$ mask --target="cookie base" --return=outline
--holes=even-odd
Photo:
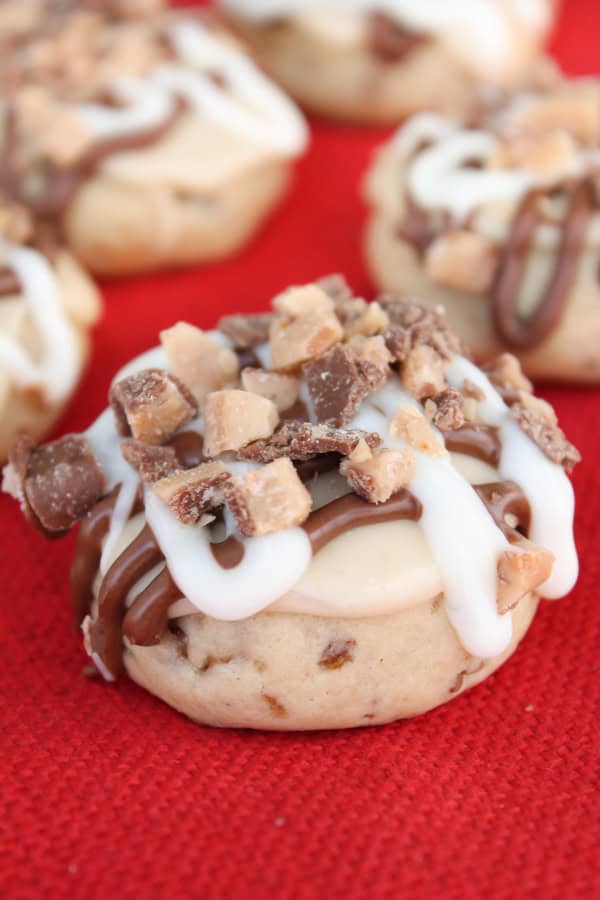
[[[118,275],[145,272],[180,266],[217,261],[233,253],[246,243],[280,201],[286,190],[291,176],[290,163],[271,160],[233,178],[210,195],[182,194],[163,184],[148,186],[126,183],[108,175],[99,174],[82,185],[65,216],[65,232],[71,248],[88,269],[98,275]]]
[[[537,594],[526,596],[512,613],[514,634],[510,647],[500,656],[482,662],[466,654],[448,620],[441,596],[391,615],[358,619],[348,619],[265,612],[241,622],[223,622],[199,615],[177,619],[178,633],[168,632],[159,645],[152,647],[127,646],[124,657],[125,667],[135,681],[196,722],[219,727],[237,727],[279,731],[348,728],[381,724],[418,715],[450,700],[485,679],[513,653],[531,623],[538,604]]]

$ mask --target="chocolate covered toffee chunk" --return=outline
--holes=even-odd
[[[450,322],[479,359],[486,360],[506,348],[518,355],[528,375],[582,381],[600,381],[600,280],[598,276],[598,249],[600,242],[600,201],[597,185],[600,169],[600,80],[562,80],[545,89],[519,95],[490,113],[475,117],[469,127],[437,115],[421,114],[407,121],[380,155],[367,179],[367,193],[373,210],[367,233],[367,253],[375,278],[382,288],[417,294],[432,303],[444,305]],[[386,337],[388,349],[399,359],[408,352],[409,338],[393,321]]]
[[[325,0],[309,3],[304,0],[279,0],[275,3],[258,0],[219,0],[219,4],[236,29],[248,39],[261,62],[281,83],[287,91],[312,112],[332,118],[363,122],[388,122],[392,125],[420,109],[433,109],[465,117],[481,104],[491,102],[505,91],[553,76],[553,66],[538,56],[555,14],[556,0],[535,0],[527,3],[510,0],[476,0],[472,2],[397,0]]]
[[[49,535],[62,534],[81,519],[71,581],[75,611],[90,656],[105,679],[115,680],[124,666],[136,680],[196,720],[215,724],[270,728],[325,728],[386,721],[428,710],[487,676],[513,651],[531,621],[540,594],[557,598],[570,590],[578,571],[572,536],[573,494],[563,470],[578,461],[549,406],[534,398],[516,360],[504,355],[491,369],[498,384],[517,394],[508,406],[484,372],[464,356],[441,311],[388,295],[370,306],[337,276],[279,294],[268,317],[223,321],[224,331],[208,333],[182,322],[163,333],[149,370],[143,356],[115,377],[109,407],[84,435],[71,435],[39,449],[24,438],[15,444],[3,483],[36,526]],[[239,368],[233,350],[253,347],[258,365]],[[327,342],[298,340],[303,328],[320,330],[326,322]],[[205,352],[215,363],[214,382],[203,362]],[[346,327],[356,321],[370,324],[365,331]],[[397,352],[387,348],[394,328]],[[465,654],[479,662],[465,669]]]
[[[303,152],[308,139],[305,123],[292,102],[256,68],[241,46],[210,11],[169,10],[166,0],[82,4],[49,0],[3,0],[0,16],[0,196],[23,204],[35,218],[67,238],[69,245],[92,271],[111,274],[221,258],[240,247],[279,201],[289,181],[292,161]]]

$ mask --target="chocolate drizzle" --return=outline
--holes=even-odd
[[[11,296],[21,294],[21,285],[16,275],[12,269],[0,267],[0,299]]]
[[[70,575],[71,592],[75,623],[78,627],[91,609],[93,599],[93,587],[102,554],[102,543],[109,529],[111,517],[116,503],[120,487],[116,487],[108,496],[99,501],[87,515],[80,525],[75,553]]]
[[[115,561],[103,579],[98,596],[97,609],[89,630],[92,649],[100,657],[111,674],[116,678],[122,669],[122,634],[133,644],[147,646],[159,643],[167,628],[169,607],[182,596],[167,567],[141,592],[126,612],[127,596],[136,583],[164,558],[148,524]],[[370,503],[353,494],[345,496],[312,513],[302,526],[310,540],[313,555],[341,534],[354,528],[383,522],[403,520],[418,521],[422,513],[422,503],[407,490],[402,490],[386,502],[378,505]],[[72,582],[79,617],[89,609],[99,562],[103,537],[108,529],[116,497],[116,492],[99,502],[83,523],[73,567]],[[479,485],[475,488],[498,525],[509,538],[517,534],[506,518],[508,514],[512,514],[523,531],[528,531],[530,516],[529,505],[519,487],[511,481]],[[226,569],[233,568],[241,563],[244,553],[243,544],[233,537],[221,543],[210,544],[215,561]]]
[[[163,559],[162,553],[149,526],[145,525],[137,537],[115,561],[104,577],[99,591],[96,616],[92,620],[89,633],[92,648],[103,661],[109,671],[115,676],[119,674],[122,668],[121,649],[121,629],[125,611],[126,598],[129,592],[142,577]]]
[[[415,522],[420,519],[422,512],[422,505],[408,490],[401,490],[384,503],[372,504],[354,494],[350,494],[336,500],[311,514],[302,526],[309,538],[314,556],[328,543],[346,531],[365,525],[397,520],[407,519]]]
[[[168,612],[171,605],[183,596],[168,571],[165,567],[138,596],[126,614],[123,621],[123,635],[133,644],[139,644],[147,646],[158,644],[167,629],[168,621]],[[116,636],[120,646],[120,635]]]
[[[529,504],[521,489],[514,481],[504,481],[477,485],[475,489],[486,506],[490,514],[498,526],[509,540],[516,539],[515,528],[507,520],[507,516],[515,516],[518,530],[526,536],[530,528],[531,512]]]
[[[236,568],[243,560],[245,553],[244,544],[233,536],[232,536],[221,542],[210,543],[210,547],[213,557],[220,567],[226,570]]]
[[[492,290],[492,317],[496,331],[509,348],[520,350],[530,349],[540,344],[557,326],[562,316],[577,274],[577,269],[584,244],[586,231],[596,204],[592,186],[588,180],[579,181],[572,189],[569,208],[562,227],[562,236],[555,269],[533,313],[527,317],[522,317],[517,310],[519,296],[536,231],[542,220],[539,205],[544,192],[537,190],[530,191],[524,199],[514,219],[510,234],[500,259]]]
[[[495,468],[499,465],[501,453],[501,444],[498,429],[492,426],[468,423],[458,429],[442,431],[446,447],[449,451],[461,453],[477,458]]]

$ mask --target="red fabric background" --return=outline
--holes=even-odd
[[[482,686],[420,720],[356,732],[285,735],[218,731],[193,725],[127,680],[113,687],[83,678],[80,639],[71,627],[67,583],[73,538],[49,545],[25,526],[11,500],[0,497],[0,540],[4,589],[1,608],[0,895],[7,898],[271,898],[364,900],[368,898],[600,898],[599,683],[600,607],[598,603],[600,480],[597,462],[599,391],[545,387],[541,393],[555,403],[567,432],[586,454],[574,477],[579,501],[577,536],[582,558],[582,576],[572,596],[558,603],[546,603],[514,659]],[[370,290],[359,252],[364,211],[357,197],[358,180],[383,133],[320,124],[287,203],[243,255],[223,266],[105,285],[106,315],[97,332],[93,364],[59,431],[82,429],[103,407],[111,373],[131,356],[154,343],[157,331],[179,317],[207,326],[226,310],[261,308],[279,288],[335,270],[345,271],[358,290]],[[596,0],[569,0],[553,48],[571,73],[599,72],[600,9]]]

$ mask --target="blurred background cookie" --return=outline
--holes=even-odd
[[[464,117],[476,106],[497,100],[498,94],[544,77],[552,66],[538,57],[553,22],[558,4],[552,0],[466,0],[447,2],[436,0],[364,0],[313,2],[300,0],[219,0],[220,6],[253,47],[259,60],[280,84],[308,110],[327,117],[362,122],[397,122],[405,116],[423,109],[431,109]]]
[[[367,259],[377,284],[382,288],[417,295],[446,307],[449,319],[480,360],[507,348],[519,356],[526,372],[534,377],[600,382],[600,284],[598,262],[600,240],[600,82],[591,78],[563,82],[552,91],[516,95],[505,108],[468,128],[451,119],[422,114],[410,119],[378,156],[367,180],[367,194],[372,210],[366,236]]]
[[[10,447],[19,433],[25,431],[38,441],[48,432],[76,388],[89,354],[89,332],[100,314],[100,300],[94,285],[70,253],[34,227],[26,211],[21,208],[0,205],[0,461],[5,461]]]
[[[289,99],[262,75],[233,39],[197,13],[151,11],[160,4],[132,3],[79,7],[69,3],[35,3],[24,22],[21,4],[9,3],[3,13],[8,22],[0,33],[0,154],[0,194],[29,208],[37,219],[53,223],[82,262],[95,273],[117,274],[220,259],[242,246],[283,196],[290,177],[292,162],[307,146],[307,130],[301,116]]]

